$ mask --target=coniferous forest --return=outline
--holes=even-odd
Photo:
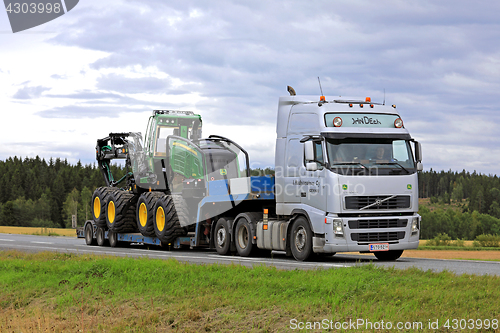
[[[24,158],[13,157],[0,162],[0,225],[9,226],[44,227],[71,227],[71,215],[76,215],[79,226],[92,217],[90,203],[94,189],[105,184],[102,175],[96,164],[83,165],[79,162],[73,166],[65,160],[58,159]],[[432,170],[419,173],[419,198],[426,198],[430,205],[421,205],[419,212],[422,217],[421,239],[430,239],[445,232],[453,239],[473,239],[482,234],[493,234],[500,235],[500,178],[495,175],[485,175],[474,172],[437,171]],[[111,166],[115,175],[123,174],[124,170],[117,166]],[[257,174],[270,173],[261,171]]]

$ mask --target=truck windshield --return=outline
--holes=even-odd
[[[344,174],[358,174],[362,171],[367,171],[371,174],[407,174],[415,172],[415,164],[409,142],[407,140],[395,139],[352,138],[348,139],[327,139],[326,143],[329,165],[333,171]]]

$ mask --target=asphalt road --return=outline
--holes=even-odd
[[[440,271],[447,270],[457,274],[494,275],[500,275],[500,262],[457,260],[448,260],[413,258],[401,258],[394,262],[379,262],[372,256],[338,254],[334,256],[322,257],[310,262],[299,262],[290,257],[286,257],[284,253],[274,252],[265,257],[258,257],[220,256],[215,251],[207,250],[169,250],[158,248],[148,248],[142,245],[133,245],[126,247],[109,247],[87,246],[84,239],[63,237],[5,234],[0,234],[0,250],[16,249],[16,250],[33,252],[50,251],[66,253],[108,255],[131,257],[144,257],[160,259],[174,258],[180,261],[201,264],[217,263],[222,264],[238,264],[249,267],[260,265],[274,266],[279,269],[313,269],[320,268],[327,269],[331,268],[346,269],[361,265],[372,263],[377,266],[394,267],[398,269],[403,269],[414,267],[424,270]]]

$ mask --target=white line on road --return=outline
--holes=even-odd
[[[46,242],[36,241],[32,241],[29,243],[40,244],[54,244],[54,242]]]
[[[13,241],[15,240],[9,239],[0,239],[0,241]]]

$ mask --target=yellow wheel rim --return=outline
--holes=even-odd
[[[100,217],[101,211],[101,203],[99,197],[96,196],[94,200],[93,206],[93,210],[95,218],[98,219]]]
[[[158,231],[162,232],[164,230],[165,224],[165,215],[163,207],[162,208],[161,206],[157,208],[156,215],[156,223],[158,230]]]
[[[113,223],[115,219],[115,205],[113,201],[110,201],[108,204],[108,217],[109,223]]]
[[[141,203],[140,207],[139,208],[139,220],[140,224],[142,227],[146,227],[147,219],[147,208],[145,204],[146,203]]]

